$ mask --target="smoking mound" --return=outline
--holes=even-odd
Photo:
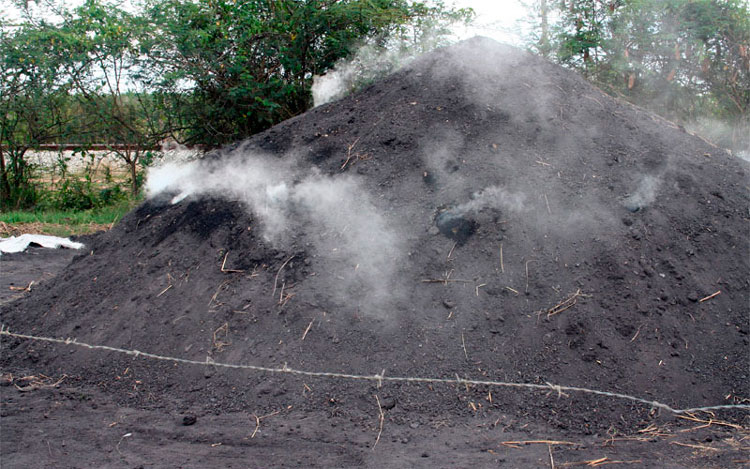
[[[22,300],[2,306],[1,321],[11,330],[194,360],[370,375],[460,378],[578,386],[655,399],[676,408],[738,403],[750,387],[748,368],[748,163],[652,114],[608,96],[572,72],[514,48],[478,38],[432,52],[357,93],[313,109],[257,135],[182,166],[157,169],[149,176],[149,197],[109,231],[93,238],[65,271]],[[502,410],[503,415],[552,424],[576,433],[606,433],[609,427],[642,428],[654,412],[647,405],[600,396],[454,385],[351,381],[185,365],[4,337],[0,362],[6,370],[67,377],[102,388],[128,406],[217,414],[242,411],[262,415],[289,406],[300,412],[329,409],[332,414],[372,421],[375,392],[387,393],[389,419],[425,419]],[[128,368],[144,386],[120,378]]]

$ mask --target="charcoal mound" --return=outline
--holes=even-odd
[[[453,377],[586,387],[654,399],[677,408],[734,403],[748,397],[748,164],[657,116],[609,97],[572,72],[513,48],[478,38],[428,54],[354,95],[314,109],[196,162],[186,172],[164,167],[150,181],[153,195],[108,232],[93,239],[63,274],[20,301],[3,306],[1,320],[10,330],[197,360],[371,375]],[[4,337],[1,363],[7,369],[28,369],[51,376],[65,374],[98,386],[130,405],[223,412],[262,408],[328,409],[332,415],[371,416],[374,383],[279,375],[181,365]],[[532,391],[384,382],[382,390],[390,399],[389,418],[400,420],[497,411],[589,434],[648,421],[652,408],[636,403],[580,394],[563,397]]]

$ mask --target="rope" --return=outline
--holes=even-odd
[[[648,400],[626,394],[590,389],[581,387],[557,385],[551,383],[539,384],[467,379],[457,376],[453,378],[410,377],[386,376],[384,369],[380,374],[368,375],[362,375],[332,372],[298,370],[288,367],[286,363],[280,368],[243,364],[236,364],[216,362],[207,356],[206,361],[200,361],[159,355],[151,353],[101,345],[94,345],[81,342],[71,338],[62,339],[14,333],[2,325],[0,329],[0,336],[14,337],[19,339],[34,340],[67,345],[72,345],[88,349],[113,352],[132,356],[191,365],[220,367],[231,369],[240,369],[275,374],[287,374],[301,376],[378,382],[379,387],[384,382],[433,384],[486,385],[484,386],[553,391],[561,398],[567,392],[573,392],[596,395],[631,401],[667,411],[674,414],[683,414],[704,411],[727,410],[737,410],[750,411],[750,405],[743,404],[721,405],[676,409],[668,405],[655,400]]]

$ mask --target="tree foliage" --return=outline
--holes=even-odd
[[[561,0],[550,4],[556,21],[551,29],[550,47],[542,48],[540,39],[534,39],[532,47],[551,58],[582,73],[611,92],[677,120],[687,123],[710,119],[726,121],[729,130],[715,136],[726,146],[742,149],[750,146],[749,128],[750,94],[750,13],[747,0]],[[544,19],[539,17],[539,30]]]
[[[3,206],[29,205],[34,199],[30,168],[24,157],[26,151],[47,143],[109,143],[131,170],[132,192],[138,191],[137,167],[150,148],[169,135],[182,142],[216,146],[243,138],[306,110],[311,104],[312,76],[324,73],[366,41],[385,45],[392,37],[410,35],[416,42],[430,31],[446,32],[441,25],[470,16],[470,11],[446,9],[440,2],[430,5],[404,0],[146,0],[139,11],[125,11],[106,0],[88,0],[72,10],[53,0],[38,0],[49,8],[41,14],[23,0],[15,1],[26,13],[21,25],[0,24],[0,191]],[[53,12],[56,20],[48,21],[44,14]]]
[[[322,74],[368,39],[383,42],[394,35],[406,33],[407,29],[417,35],[422,34],[438,20],[448,20],[459,17],[467,12],[447,13],[441,6],[431,7],[401,0],[256,0],[241,2],[226,0],[195,2],[180,0],[158,0],[151,4],[148,16],[152,24],[153,39],[148,53],[160,72],[153,82],[164,98],[177,100],[178,118],[187,127],[187,140],[214,145],[231,141],[257,132],[307,109],[311,104],[310,89],[314,75]]]

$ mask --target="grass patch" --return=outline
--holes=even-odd
[[[0,213],[0,237],[30,233],[45,234],[66,237],[73,235],[87,234],[108,229],[123,217],[138,201],[126,200],[113,205],[82,211],[64,211],[58,210],[32,211],[11,211]]]

